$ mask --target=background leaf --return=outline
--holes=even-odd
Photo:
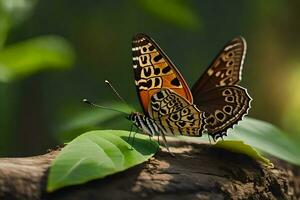
[[[50,171],[48,179],[47,191],[51,192],[60,188],[71,185],[81,184],[94,179],[102,178],[108,175],[116,173],[141,163],[152,157],[158,148],[158,144],[154,141],[150,141],[147,135],[137,134],[134,143],[134,149],[131,150],[131,145],[125,141],[127,141],[129,133],[128,131],[112,130],[105,130],[101,131],[91,131],[81,135],[65,146],[53,162]]]
[[[4,44],[7,37],[8,32],[10,27],[9,19],[8,18],[3,11],[2,7],[1,6],[0,4],[0,49],[2,48]]]
[[[268,154],[281,159],[300,166],[300,156],[299,154],[300,150],[300,146],[294,141],[289,138],[288,135],[273,125],[269,123],[259,120],[247,117],[242,121],[233,129],[229,129],[228,139],[241,140],[255,148],[263,153]]]
[[[0,3],[1,13],[9,18],[11,23],[14,25],[18,24],[28,18],[31,14],[32,10],[35,6],[37,2],[37,0],[0,0]]]
[[[74,59],[74,53],[69,43],[64,39],[60,37],[56,36],[42,36],[37,38],[13,44],[0,51],[0,81],[9,81],[14,79],[28,76],[44,69],[52,68],[56,68],[61,69],[68,68],[73,65]]]
[[[177,25],[183,28],[190,29],[199,29],[201,25],[199,16],[196,13],[192,8],[187,5],[187,1],[179,0],[138,0],[139,4],[146,10],[154,16],[158,18]]]
[[[11,27],[15,26],[22,22],[26,19],[31,15],[31,12],[35,5],[37,1],[35,0],[0,0],[0,48],[4,45],[7,35]]]
[[[275,157],[300,166],[300,157],[299,153],[300,151],[300,147],[297,141],[292,140],[289,135],[273,125],[267,122],[249,117],[245,117],[239,124],[235,125],[233,129],[229,129],[227,135],[223,137],[224,141],[229,142],[233,142],[231,147],[227,146],[229,150],[238,151],[239,147],[238,146],[241,141],[245,143],[245,145],[249,145],[259,151],[263,155],[270,155]],[[208,134],[201,137],[196,138],[203,142],[209,142]],[[193,141],[195,137],[179,136],[181,138],[188,141]],[[235,141],[229,141],[233,139]],[[242,151],[239,152],[243,153]]]

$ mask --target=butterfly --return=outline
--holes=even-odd
[[[132,46],[132,54],[135,83],[140,103],[143,109],[143,113],[135,112],[131,113],[127,118],[139,129],[150,136],[161,135],[166,145],[165,135],[176,135],[201,136],[206,133],[215,140],[226,135],[227,129],[238,123],[249,111],[251,98],[246,89],[238,85],[241,79],[242,68],[246,52],[246,41],[241,37],[236,37],[224,46],[221,51],[202,75],[190,89],[183,77],[175,66],[154,40],[144,34],[138,34],[133,37]]]

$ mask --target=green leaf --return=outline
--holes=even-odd
[[[88,182],[88,181],[100,178],[122,171],[141,163],[147,160],[154,155],[158,147],[157,143],[149,140],[148,136],[139,134],[136,135],[134,145],[134,149],[131,149],[131,145],[125,141],[128,139],[129,131],[111,130],[104,130],[102,131],[91,131],[83,134],[76,138],[67,145],[62,150],[52,163],[49,174],[47,186],[47,191],[52,192],[60,188],[67,186],[80,184]]]
[[[56,36],[42,36],[37,38],[13,44],[0,51],[0,80],[5,82],[13,80],[18,78],[22,78],[30,75],[39,71],[46,69],[54,68],[59,69],[64,69],[68,68],[73,65],[74,59],[74,54],[73,50],[68,42],[64,39],[60,37]]]
[[[223,138],[226,141],[230,140],[241,141],[253,147],[263,155],[270,155],[275,157],[300,166],[300,147],[296,141],[292,140],[290,136],[284,132],[273,125],[269,123],[259,120],[247,117],[245,117],[239,124],[235,125],[233,129],[228,129],[228,135]],[[205,135],[196,139],[199,141],[204,142],[209,142],[208,136]],[[195,140],[194,136],[193,138],[184,136],[179,137],[185,140],[190,141]],[[236,147],[232,147],[233,149]]]
[[[295,142],[285,133],[273,125],[269,123],[259,120],[247,117],[242,120],[238,125],[236,125],[234,129],[228,131],[229,133],[227,138],[235,140],[241,140],[255,148],[263,153],[268,154],[281,159],[300,166],[300,149],[299,145]]]
[[[28,17],[30,16],[30,14],[35,6],[37,2],[37,0],[0,0],[0,7],[3,14],[4,12],[6,16],[11,20],[14,25],[23,21]]]
[[[226,140],[224,141],[218,141],[214,146],[216,147],[225,149],[231,151],[231,152],[240,153],[247,155],[253,158],[253,159],[261,161],[263,163],[268,166],[273,166],[269,159],[266,158],[261,155],[253,148],[249,145],[246,144],[242,141],[238,141]]]
[[[11,28],[11,27],[15,26],[19,24],[29,17],[32,11],[36,4],[37,0],[0,0],[0,48],[2,47],[6,39],[8,33]]]
[[[2,6],[0,2],[0,49],[2,48],[6,40],[8,32],[10,28],[10,20],[6,13],[4,7],[3,9],[3,4]]]
[[[177,25],[183,28],[196,30],[194,29],[199,29],[201,25],[199,16],[196,13],[192,8],[187,5],[186,1],[180,0],[138,0],[138,3],[146,10],[154,16],[164,20],[170,23],[172,23]]]

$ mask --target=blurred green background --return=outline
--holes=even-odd
[[[109,79],[124,98],[140,110],[133,79],[131,51],[131,37],[140,31],[155,39],[177,66],[190,86],[199,77],[225,43],[238,35],[245,37],[248,44],[248,50],[243,72],[243,80],[241,85],[246,87],[253,99],[250,116],[273,123],[289,133],[291,137],[300,139],[300,11],[300,2],[296,0],[287,1],[279,0],[254,1],[168,0],[136,0],[122,1],[118,0],[108,1],[93,0],[79,1],[53,0],[0,0],[0,156],[21,156],[41,153],[85,131],[97,128],[117,129],[115,128],[129,129],[131,124],[114,112],[92,109],[80,101],[85,97],[103,105],[110,105],[116,108],[125,110],[126,106],[120,104],[104,83],[104,79]]]

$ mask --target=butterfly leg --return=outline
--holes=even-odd
[[[132,141],[131,146],[131,150],[133,150],[134,143],[135,141],[135,137],[137,133],[135,132],[134,132]]]
[[[213,136],[213,141],[216,142],[218,140],[214,137]]]
[[[209,133],[208,135],[207,133],[209,141],[209,142],[211,146],[211,141]]]
[[[128,135],[127,142],[131,141],[130,140],[131,135],[133,128],[134,124],[132,124],[130,130],[129,137]]]
[[[164,134],[162,134],[163,141],[165,146],[167,150],[171,155],[175,157],[175,155],[174,154],[170,152],[168,144]]]
[[[224,141],[224,137],[223,139],[224,133],[221,133],[221,137],[222,141]]]
[[[158,145],[156,151],[158,151],[160,147],[159,134],[157,135],[157,139]]]
[[[135,142],[135,136],[138,130],[135,126],[135,130],[130,144],[131,146],[130,150],[133,150],[134,140]],[[133,131],[131,130],[133,130],[133,126],[131,127],[130,136]],[[128,144],[130,141],[130,139],[128,139]]]
[[[207,134],[209,140],[210,146],[212,144],[211,141],[210,137],[213,137],[211,136],[210,135],[207,129],[205,128],[203,132],[203,134]]]
[[[149,139],[151,143],[152,146],[153,144],[154,146],[155,142],[152,143],[152,137],[153,136],[149,135]],[[157,145],[156,152],[157,152],[160,146],[160,145],[161,144]],[[159,142],[158,141],[158,143],[159,143]]]

